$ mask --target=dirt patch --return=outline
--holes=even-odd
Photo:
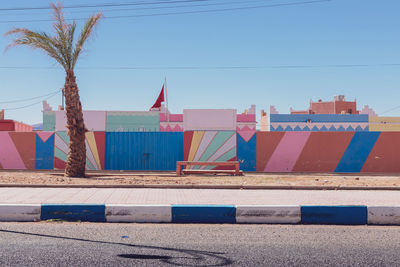
[[[88,172],[86,178],[70,178],[64,177],[62,172],[12,171],[0,171],[0,184],[50,185],[120,185],[158,185],[162,184],[173,185],[240,185],[250,186],[252,185],[273,186],[311,186],[360,187],[400,187],[400,175],[346,175],[324,174],[278,174],[246,173],[242,176],[204,175],[191,175],[178,177],[172,172],[145,173],[131,172]]]

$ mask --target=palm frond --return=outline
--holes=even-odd
[[[64,69],[69,69],[65,62],[63,57],[57,48],[58,44],[55,39],[49,36],[45,33],[39,33],[31,31],[25,28],[16,28],[5,33],[6,36],[11,35],[18,35],[6,48],[6,50],[12,47],[17,46],[26,46],[30,47],[34,49],[40,49],[53,58],[60,64],[62,65]]]
[[[95,27],[103,16],[101,13],[99,13],[95,15],[90,17],[86,22],[84,27],[75,46],[74,53],[73,51],[72,58],[72,68],[74,68],[85,43],[90,37]]]
[[[68,42],[70,39],[68,35],[69,31],[70,25],[66,23],[63,15],[61,3],[57,3],[57,5],[50,3],[50,4],[53,9],[53,18],[54,20],[53,27],[55,30],[56,34],[55,39],[59,45],[57,48],[60,52],[60,53],[63,57],[65,62],[69,70],[71,67],[71,60],[72,60],[71,56],[72,54],[68,52]]]
[[[23,45],[36,49],[40,49],[56,60],[60,64],[61,64],[66,71],[74,69],[78,58],[83,48],[84,43],[88,40],[98,22],[102,17],[101,13],[91,16],[87,21],[79,37],[78,41],[74,45],[74,37],[76,29],[76,23],[74,22],[70,24],[66,22],[63,13],[63,8],[60,2],[56,4],[50,4],[53,10],[53,19],[54,21],[53,26],[55,33],[52,37],[45,33],[38,33],[25,28],[16,28],[7,32],[5,36],[16,35],[16,38],[6,47],[6,51],[11,47]]]

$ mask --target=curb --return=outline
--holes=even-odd
[[[229,189],[252,190],[371,190],[394,191],[400,191],[400,186],[397,187],[381,186],[368,187],[356,186],[302,186],[260,185],[220,185],[198,184],[178,185],[180,184],[138,184],[134,185],[130,184],[110,185],[97,185],[63,184],[0,184],[0,187],[25,188],[111,188],[115,189],[122,188],[148,188],[171,189]]]
[[[100,204],[0,204],[0,221],[17,222],[29,222],[52,220],[102,222],[137,223],[222,223],[293,224],[316,224],[339,225],[400,225],[400,206],[366,206],[362,205],[352,206],[310,206],[306,205],[280,206],[256,205],[122,205],[114,204],[110,205]]]

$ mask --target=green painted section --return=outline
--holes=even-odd
[[[86,158],[86,167],[87,165],[90,170],[95,170],[94,166],[91,164],[88,158]]]
[[[229,160],[235,157],[236,157],[236,147],[233,148],[226,153],[216,160],[214,161],[219,162],[224,162]]]
[[[69,137],[66,131],[60,131],[55,133],[68,145],[69,143]]]
[[[216,160],[214,161],[219,162],[225,162],[235,157],[236,157],[237,153],[236,155],[236,147],[233,148],[229,151]],[[215,166],[207,166],[206,169],[211,169],[217,167]]]
[[[199,161],[206,161],[230,138],[231,137],[237,132],[233,131],[219,131],[215,137],[201,157]]]
[[[59,148],[55,147],[55,156],[66,162],[67,160],[67,155],[62,151]],[[68,145],[69,143],[69,137],[66,131],[60,131],[55,133]],[[88,158],[86,158],[86,164],[90,170],[94,170],[95,169],[91,162],[90,162]]]
[[[66,162],[67,160],[67,155],[62,151],[56,147],[55,150],[55,157],[56,157]]]
[[[43,112],[43,131],[55,131],[56,117],[56,116],[55,112],[51,111],[47,111]]]
[[[126,113],[125,115],[122,113],[113,113],[109,112],[111,113],[107,113],[106,122],[106,131],[109,132],[158,132],[159,130],[160,118],[158,113],[152,114],[132,114]]]

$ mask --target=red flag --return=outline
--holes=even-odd
[[[154,108],[159,108],[161,107],[161,103],[164,102],[164,83],[161,90],[161,91],[156,101],[153,106],[152,106],[150,110]]]

